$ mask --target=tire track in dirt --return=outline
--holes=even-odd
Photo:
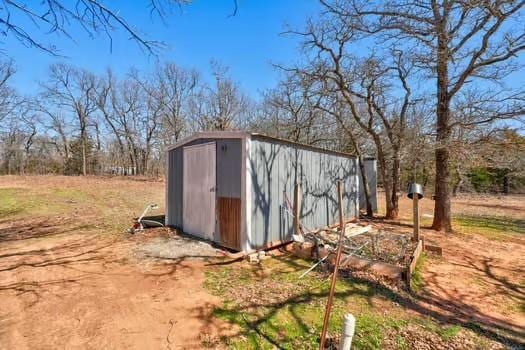
[[[73,235],[56,237],[10,244],[11,255],[17,251],[23,255],[13,255],[7,260],[2,260],[0,270],[2,285],[13,283],[30,287],[31,292],[22,293],[14,289],[0,288],[1,320],[0,347],[23,349],[54,348],[59,344],[64,347],[93,349],[108,348],[143,348],[199,349],[204,338],[218,340],[219,335],[229,333],[231,326],[213,317],[212,310],[220,301],[203,289],[204,267],[202,262],[183,259],[166,263],[136,261],[131,255],[131,244],[123,240],[107,240],[84,235]]]

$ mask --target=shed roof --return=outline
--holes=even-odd
[[[253,137],[261,139],[265,139],[271,141],[284,143],[316,151],[347,157],[351,157],[356,158],[356,155],[348,153],[331,150],[324,148],[310,145],[289,140],[270,136],[263,134],[244,131],[207,131],[203,132],[197,132],[168,147],[167,152],[198,139],[212,139],[237,138],[241,139],[249,137]]]

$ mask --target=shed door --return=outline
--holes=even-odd
[[[213,240],[214,236],[216,215],[215,213],[216,199],[216,147],[215,143],[206,143],[206,144],[184,147],[183,150],[183,228],[184,232],[206,239]]]

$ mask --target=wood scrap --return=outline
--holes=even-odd
[[[411,290],[411,278],[413,273],[415,269],[419,258],[423,249],[423,241],[419,240],[415,250],[411,257],[411,260],[407,268],[406,275],[406,279],[407,285]]]
[[[440,256],[442,256],[443,252],[442,251],[442,247],[434,245],[425,244],[424,247],[424,251],[428,251],[436,254]]]

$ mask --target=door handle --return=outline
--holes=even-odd
[[[211,189],[210,187],[210,192],[215,192],[216,191],[216,187],[212,187]]]

